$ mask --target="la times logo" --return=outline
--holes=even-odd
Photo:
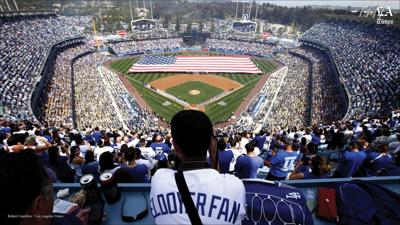
[[[376,18],[374,17],[377,16],[377,24],[392,24],[394,23],[392,19],[388,19],[394,16],[391,10],[390,6],[377,6],[375,10],[373,12],[369,6],[368,10],[364,10],[364,7],[360,12],[359,17],[361,17],[363,16],[367,18],[367,17],[372,16],[372,18]]]

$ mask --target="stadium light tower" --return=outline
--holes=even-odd
[[[130,11],[131,19],[132,21],[133,19],[133,14],[132,9],[131,0],[129,0]]]
[[[251,13],[252,5],[253,1],[252,0],[250,1],[249,12],[249,20],[251,20]]]
[[[153,16],[153,12],[152,8],[153,8],[152,4],[152,0],[150,0],[150,8],[151,14],[151,18],[154,19]]]
[[[242,17],[243,17],[245,10],[245,2],[243,2],[242,13]]]
[[[238,12],[238,6],[239,2],[237,0],[236,4],[237,2],[236,7],[236,18],[237,20]]]
[[[256,3],[256,7],[255,18],[255,22],[257,20],[258,10],[258,6],[259,8],[257,1]]]
[[[17,10],[18,11],[19,11],[18,4],[17,6],[16,0],[13,0],[15,6]]]
[[[11,11],[10,5],[9,4],[7,0],[5,0],[7,6],[9,11]]]

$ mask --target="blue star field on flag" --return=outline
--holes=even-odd
[[[175,64],[176,60],[176,57],[174,56],[143,56],[137,63],[137,64],[146,65],[164,65]]]

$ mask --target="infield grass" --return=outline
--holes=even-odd
[[[183,106],[144,87],[144,85],[156,80],[164,77],[176,75],[176,73],[141,73],[129,74],[128,71],[131,66],[140,58],[136,57],[133,57],[131,58],[125,58],[118,60],[112,62],[110,66],[114,70],[124,74],[130,81],[137,91],[141,94],[143,98],[154,112],[158,114],[168,122],[176,112],[183,110]],[[222,122],[229,118],[254,87],[260,78],[260,75],[246,74],[239,74],[235,73],[229,74],[214,74],[216,75],[225,77],[236,81],[243,85],[243,87],[219,100],[206,106],[205,112],[210,118],[213,123]],[[189,103],[197,104],[209,99],[217,95],[222,92],[216,92],[216,87],[200,82],[202,84],[193,84],[189,82],[167,89],[167,92],[183,99]],[[265,73],[275,70],[277,66],[276,64],[264,59],[253,58],[252,61]],[[212,53],[208,54],[203,52],[195,53],[166,53],[166,55],[223,55],[218,53]],[[192,89],[200,90],[201,94],[196,96],[188,93]],[[203,92],[207,96],[202,95]],[[199,89],[204,89],[204,92]]]
[[[166,92],[190,104],[199,104],[212,98],[213,97],[223,93],[223,90],[219,88],[215,87],[199,81],[191,81],[166,89]],[[189,93],[192,90],[198,90],[200,93],[196,95],[193,95]]]

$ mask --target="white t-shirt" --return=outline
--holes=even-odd
[[[139,143],[139,139],[135,138],[133,140],[127,143],[127,146],[130,147],[137,147],[135,146]]]
[[[96,160],[99,161],[100,157],[101,154],[107,151],[112,152],[113,152],[113,148],[109,146],[106,146],[102,147],[97,147],[94,152],[94,156],[98,159]]]
[[[195,170],[184,171],[184,176],[190,192],[191,192],[193,201],[199,213],[200,218],[203,224],[240,224],[245,214],[245,189],[241,180],[234,176],[229,174],[221,174],[212,169],[199,169]],[[178,190],[174,176],[175,171],[171,169],[158,169],[152,179],[150,197],[150,210],[156,224],[190,224],[190,220],[188,216],[185,212],[185,208]]]
[[[154,148],[148,147],[140,147],[139,149],[141,150],[141,154],[144,158],[148,159],[146,158],[150,157],[154,158],[155,156],[156,155],[154,150],[152,149]]]
[[[309,144],[312,140],[312,136],[310,134],[306,134],[302,136],[301,135],[300,141],[302,137],[306,138],[306,144]]]

